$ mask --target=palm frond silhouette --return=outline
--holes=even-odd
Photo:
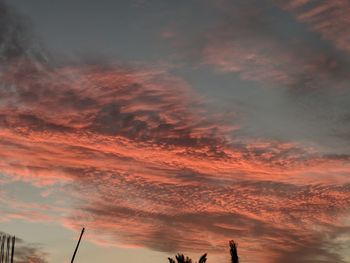
[[[229,244],[231,259],[231,263],[239,263],[239,259],[237,249],[237,245],[232,239],[231,241],[230,239]],[[178,254],[174,256],[176,260],[173,260],[175,259],[168,257],[169,263],[193,263],[192,259],[186,256],[183,255],[185,254]],[[198,263],[206,263],[207,259],[207,253],[206,253],[202,255],[199,260]]]
[[[177,254],[175,257],[176,261],[172,258],[168,258],[169,262],[170,263],[193,263],[192,259],[188,257],[183,255],[184,254]],[[199,260],[198,263],[205,263],[207,259],[206,257],[207,255],[206,253],[202,255]]]
[[[207,254],[206,253],[202,255],[199,260],[198,263],[205,263],[207,259]]]

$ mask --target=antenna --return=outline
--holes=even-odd
[[[84,233],[85,229],[83,226],[80,236],[80,237],[75,249],[71,262],[72,263],[74,262],[74,259],[77,252],[78,248],[80,244],[80,242]]]

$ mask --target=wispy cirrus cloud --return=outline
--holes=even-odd
[[[350,4],[346,1],[311,1],[307,0],[303,1],[297,0],[293,0],[282,3],[281,1],[282,6],[293,13],[299,21],[308,24],[311,29],[321,34],[323,38],[333,43],[338,48],[347,52],[350,50],[349,28],[350,22],[348,15]]]
[[[336,50],[324,43],[317,35],[312,35],[307,29],[300,25],[286,12],[273,2],[266,1],[258,3],[230,3],[222,0],[222,4],[218,6],[224,17],[222,23],[207,33],[207,41],[202,50],[202,60],[204,64],[212,64],[220,71],[238,73],[243,79],[257,81],[266,86],[288,87],[300,90],[309,90],[330,88],[335,89],[345,88],[342,82],[347,79],[346,71],[348,60]],[[286,32],[280,24],[288,24],[295,27],[292,32]]]
[[[346,186],[338,187],[335,183],[347,184],[348,160],[347,156],[323,156],[293,144],[269,141],[255,141],[239,143],[225,135],[228,129],[225,125],[208,120],[195,110],[185,92],[178,95],[169,88],[183,83],[166,78],[168,86],[148,72],[128,72],[118,69],[103,69],[95,66],[91,68],[60,69],[51,76],[45,84],[24,80],[26,75],[21,73],[15,79],[11,70],[6,77],[7,86],[20,87],[5,102],[15,99],[17,107],[13,109],[4,102],[1,145],[6,151],[2,152],[1,170],[12,176],[13,180],[25,180],[40,186],[65,182],[76,191],[65,190],[75,201],[82,212],[71,211],[68,218],[61,217],[62,223],[68,227],[78,227],[75,222],[83,223],[100,239],[99,233],[105,233],[103,241],[108,244],[124,244],[142,246],[161,251],[189,250],[197,251],[209,248],[212,252],[221,252],[222,241],[237,235],[242,239],[242,247],[254,244],[258,247],[269,241],[283,251],[294,249],[296,240],[307,241],[314,231],[305,232],[310,226],[316,224],[323,229],[329,229],[347,210],[349,193]],[[42,97],[35,103],[20,100],[22,87],[31,87],[26,90],[32,93],[45,87]],[[69,75],[69,81],[54,92],[49,90]],[[67,94],[74,94],[72,103],[62,103],[61,96],[68,100]],[[30,215],[11,213],[10,217],[27,219]],[[265,255],[262,248],[257,248],[256,253],[264,254],[267,260],[271,260],[270,252]],[[311,183],[327,183],[324,187],[306,186]],[[78,103],[85,100],[94,101],[83,106]],[[335,202],[337,206],[328,211],[329,205]],[[292,230],[303,234],[291,234]],[[256,236],[261,240],[256,244]]]
[[[207,250],[217,253],[222,251],[223,242],[236,237],[241,244],[243,257],[252,260],[250,253],[261,256],[263,262],[284,259],[296,251],[303,251],[296,259],[306,263],[306,256],[319,256],[341,263],[341,254],[327,252],[326,244],[333,241],[332,237],[348,231],[346,220],[349,204],[349,155],[327,155],[293,142],[286,142],[270,139],[237,139],[232,132],[240,126],[233,127],[222,120],[215,119],[204,108],[204,103],[184,80],[156,67],[151,68],[129,67],[112,64],[56,64],[48,60],[43,50],[36,47],[28,37],[25,42],[15,36],[23,35],[21,26],[6,7],[2,5],[5,30],[1,30],[2,56],[0,99],[0,172],[8,175],[7,184],[19,181],[26,181],[39,187],[65,185],[56,191],[71,198],[78,211],[69,208],[56,220],[68,228],[75,228],[84,222],[98,242],[113,245],[119,244],[147,247],[155,250],[170,252],[181,250],[193,252]],[[303,73],[299,66],[302,62],[287,53],[285,62],[275,65],[268,55],[260,55],[254,41],[237,40],[237,48],[243,49],[234,54],[237,71],[254,80],[279,82],[289,85]],[[14,210],[7,213],[7,219],[20,218],[24,220],[52,221],[45,211],[52,208],[10,200]],[[276,56],[282,55],[286,50],[267,38],[266,46],[262,45],[262,54],[267,50]],[[220,31],[217,40],[227,33],[234,47],[238,36],[252,36],[243,30],[237,35]],[[210,60],[212,44],[219,43],[214,36],[209,46],[203,50],[207,62],[216,64]],[[292,73],[285,73],[283,63],[287,63],[286,68],[292,68]],[[241,47],[252,47],[253,52],[250,63],[249,50]],[[252,21],[248,28],[252,29],[259,23]],[[15,45],[21,47],[10,52]],[[219,63],[224,70],[230,70]]]
[[[299,250],[304,250],[306,254],[294,255],[301,260],[305,260],[308,256],[312,258],[316,257],[334,259],[341,258],[336,251],[337,245],[332,246],[334,253],[328,251],[327,244],[332,244],[333,240],[329,236],[337,236],[348,231],[339,216],[348,209],[348,186],[299,186],[268,182],[256,182],[248,181],[222,185],[181,186],[169,185],[143,185],[136,191],[134,182],[131,187],[138,196],[130,195],[128,200],[120,200],[112,189],[101,186],[101,192],[109,194],[85,205],[66,224],[72,227],[76,226],[76,222],[83,222],[90,226],[92,231],[103,231],[110,239],[109,244],[122,241],[131,245],[143,246],[162,251],[193,251],[199,253],[206,247],[206,251],[213,253],[223,252],[225,241],[231,237],[238,237],[241,245],[241,252],[244,259],[253,261],[258,254],[263,262],[271,262]]]
[[[255,85],[262,89],[267,89],[276,96],[272,104],[278,101],[277,105],[284,105],[280,112],[301,128],[296,130],[287,123],[282,124],[280,115],[275,116],[269,112],[265,115],[266,107],[259,112],[255,112],[249,117],[259,121],[263,117],[272,122],[271,126],[278,122],[283,131],[278,136],[294,137],[300,131],[299,138],[305,141],[311,141],[327,149],[326,151],[347,153],[349,149],[346,135],[349,131],[348,112],[347,102],[350,96],[348,85],[348,71],[350,58],[346,50],[338,48],[315,31],[310,29],[307,22],[303,22],[296,15],[321,4],[321,2],[298,1],[286,3],[282,1],[265,1],[239,2],[221,1],[213,6],[221,15],[218,23],[208,29],[202,39],[202,43],[199,57],[202,65],[209,66],[224,76],[230,76],[240,79],[247,87],[252,95],[246,99],[250,109],[261,102],[254,97],[262,95],[253,93]],[[335,1],[331,8],[325,8],[319,15],[326,16],[345,9],[341,7],[339,3]],[[265,131],[259,126],[268,125],[262,120],[260,125],[250,124],[257,133]],[[232,92],[237,98],[242,93],[237,86],[232,86]],[[267,101],[266,97],[260,100]]]

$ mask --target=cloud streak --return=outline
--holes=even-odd
[[[181,250],[199,251],[207,248],[214,253],[221,252],[221,242],[232,237],[241,237],[242,247],[254,244],[259,247],[254,251],[271,261],[272,246],[286,252],[295,249],[296,241],[307,242],[316,231],[306,230],[316,224],[326,232],[344,215],[349,204],[349,194],[347,185],[348,157],[324,156],[290,143],[263,141],[238,142],[226,135],[229,128],[202,116],[186,94],[187,87],[183,82],[166,75],[145,71],[128,71],[113,67],[106,69],[94,66],[86,68],[65,68],[46,73],[39,72],[33,83],[18,67],[14,78],[13,71],[7,71],[5,77],[7,85],[15,88],[9,91],[2,108],[1,147],[6,150],[1,153],[1,170],[16,180],[31,182],[39,187],[65,182],[73,188],[65,190],[75,201],[81,212],[69,212],[69,218],[61,218],[63,224],[70,228],[78,228],[75,222],[84,223],[99,240],[98,233],[105,233],[100,243],[136,245],[167,252]],[[36,220],[51,220],[42,214],[37,217],[20,213],[10,213],[9,217]],[[41,97],[33,102],[22,98],[22,89]],[[272,243],[268,254],[264,254],[263,243]],[[185,92],[178,95],[171,87],[183,88]],[[309,185],[322,183],[326,186]],[[47,79],[41,76],[49,73]],[[17,104],[9,103],[12,99]]]
[[[326,155],[295,142],[286,142],[270,139],[237,139],[234,132],[239,126],[233,127],[213,117],[205,108],[205,103],[184,80],[156,67],[135,67],[104,63],[87,64],[82,63],[58,65],[48,60],[43,49],[35,49],[29,38],[17,38],[26,32],[4,5],[0,1],[0,10],[4,15],[1,31],[0,112],[0,171],[8,176],[6,184],[25,181],[39,187],[65,185],[60,194],[71,197],[79,211],[68,209],[68,216],[59,218],[61,224],[69,228],[77,228],[83,221],[99,244],[140,246],[167,252],[182,250],[193,252],[208,250],[214,253],[222,252],[223,242],[234,237],[242,245],[242,258],[253,261],[251,254],[260,255],[263,263],[284,260],[293,253],[300,252],[294,258],[306,263],[309,257],[320,256],[319,263],[324,259],[342,262],[341,254],[328,252],[324,246],[333,242],[334,238],[349,231],[345,218],[349,210],[349,155]],[[210,37],[209,45],[203,50],[205,63],[215,64],[224,71],[240,72],[247,79],[292,85],[304,74],[305,67],[300,69],[299,64],[306,64],[306,76],[311,72],[318,72],[322,80],[323,72],[320,68],[332,68],[332,62],[315,53],[305,59],[316,63],[305,63],[304,58],[294,58],[295,53],[284,53],[288,47],[279,48],[273,39],[267,39],[257,48],[251,32],[242,30],[236,35],[224,30]],[[14,211],[7,213],[7,219],[20,218],[27,220],[52,220],[45,213],[45,207],[27,206],[12,200]],[[270,53],[284,58],[278,65],[269,57]],[[225,63],[233,46],[232,64]],[[253,29],[260,21],[253,21],[246,26]],[[230,36],[228,42],[221,42],[222,36]],[[33,254],[28,248],[22,255]],[[258,34],[256,38],[265,38]]]
[[[349,61],[336,50],[320,39],[318,35],[312,34],[285,11],[284,5],[267,1],[263,4],[255,3],[230,3],[224,0],[219,9],[225,18],[220,25],[207,33],[207,40],[202,50],[202,63],[213,65],[220,71],[239,73],[243,79],[256,81],[268,87],[287,87],[303,91],[319,89],[321,90],[330,88],[334,90],[345,89],[346,85],[341,84],[348,79],[346,71]],[[285,24],[296,27],[293,32],[286,32],[280,24]]]
[[[349,27],[350,21],[347,14],[350,8],[350,4],[346,1],[334,1],[330,2],[322,1],[305,1],[291,0],[283,4],[283,7],[287,10],[291,11],[295,15],[298,20],[309,25],[310,29],[321,34],[323,38],[331,42],[333,42],[336,47],[347,52],[350,50],[349,39]]]

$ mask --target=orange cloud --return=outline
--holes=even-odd
[[[327,247],[338,236],[349,231],[346,221],[350,200],[349,181],[349,155],[324,155],[295,143],[261,139],[257,140],[235,138],[231,131],[237,129],[213,117],[201,107],[203,103],[186,82],[160,69],[127,68],[115,65],[96,65],[54,66],[25,45],[14,53],[6,52],[0,77],[0,171],[7,176],[0,183],[9,185],[19,181],[31,183],[39,189],[50,186],[59,193],[57,202],[68,196],[79,209],[75,210],[56,204],[54,208],[6,199],[13,209],[7,211],[6,218],[51,222],[53,213],[57,213],[56,220],[70,229],[85,224],[92,235],[98,235],[98,244],[122,244],[126,246],[142,246],[161,251],[221,252],[227,240],[234,238],[242,245],[241,258],[252,261],[251,254],[258,255],[262,262],[279,262],[294,253],[303,252],[293,258],[306,263],[308,258],[316,254],[324,260],[341,262],[340,255],[327,252]],[[303,70],[298,68],[299,60],[283,49],[275,51],[275,43],[268,41],[259,49],[250,42],[220,41],[212,38],[212,43],[203,50],[206,62],[216,64],[225,70],[241,72],[246,78],[263,81],[281,82],[290,85],[293,74],[300,76]],[[286,62],[276,65],[270,57],[264,54],[266,49],[276,55],[284,57]],[[292,73],[286,73],[282,68],[292,67]],[[19,39],[7,37],[16,44]],[[7,35],[18,31],[8,30]],[[10,23],[11,28],[21,29]],[[6,189],[0,193],[6,196]]]
[[[0,170],[14,180],[31,182],[38,187],[66,183],[73,191],[64,190],[79,206],[79,212],[69,211],[69,218],[59,217],[62,223],[68,227],[76,227],[83,223],[90,229],[91,235],[103,233],[106,237],[105,243],[147,247],[157,250],[171,252],[180,250],[200,252],[207,249],[214,253],[222,252],[222,241],[233,237],[262,256],[267,262],[284,253],[298,248],[297,241],[313,244],[312,240],[322,233],[333,233],[334,229],[343,226],[341,219],[348,209],[350,195],[347,187],[349,167],[347,156],[323,156],[310,149],[304,149],[296,144],[264,140],[240,142],[229,136],[230,126],[214,121],[199,108],[198,100],[192,98],[190,88],[183,81],[158,71],[127,70],[116,67],[85,66],[73,68],[61,68],[50,71],[35,71],[29,76],[26,70],[16,67],[9,69],[3,76],[5,87],[2,92],[6,95],[1,101],[1,155]],[[22,208],[17,205],[6,217],[27,220],[49,220],[53,218],[40,208]],[[249,248],[241,253],[248,258]]]

